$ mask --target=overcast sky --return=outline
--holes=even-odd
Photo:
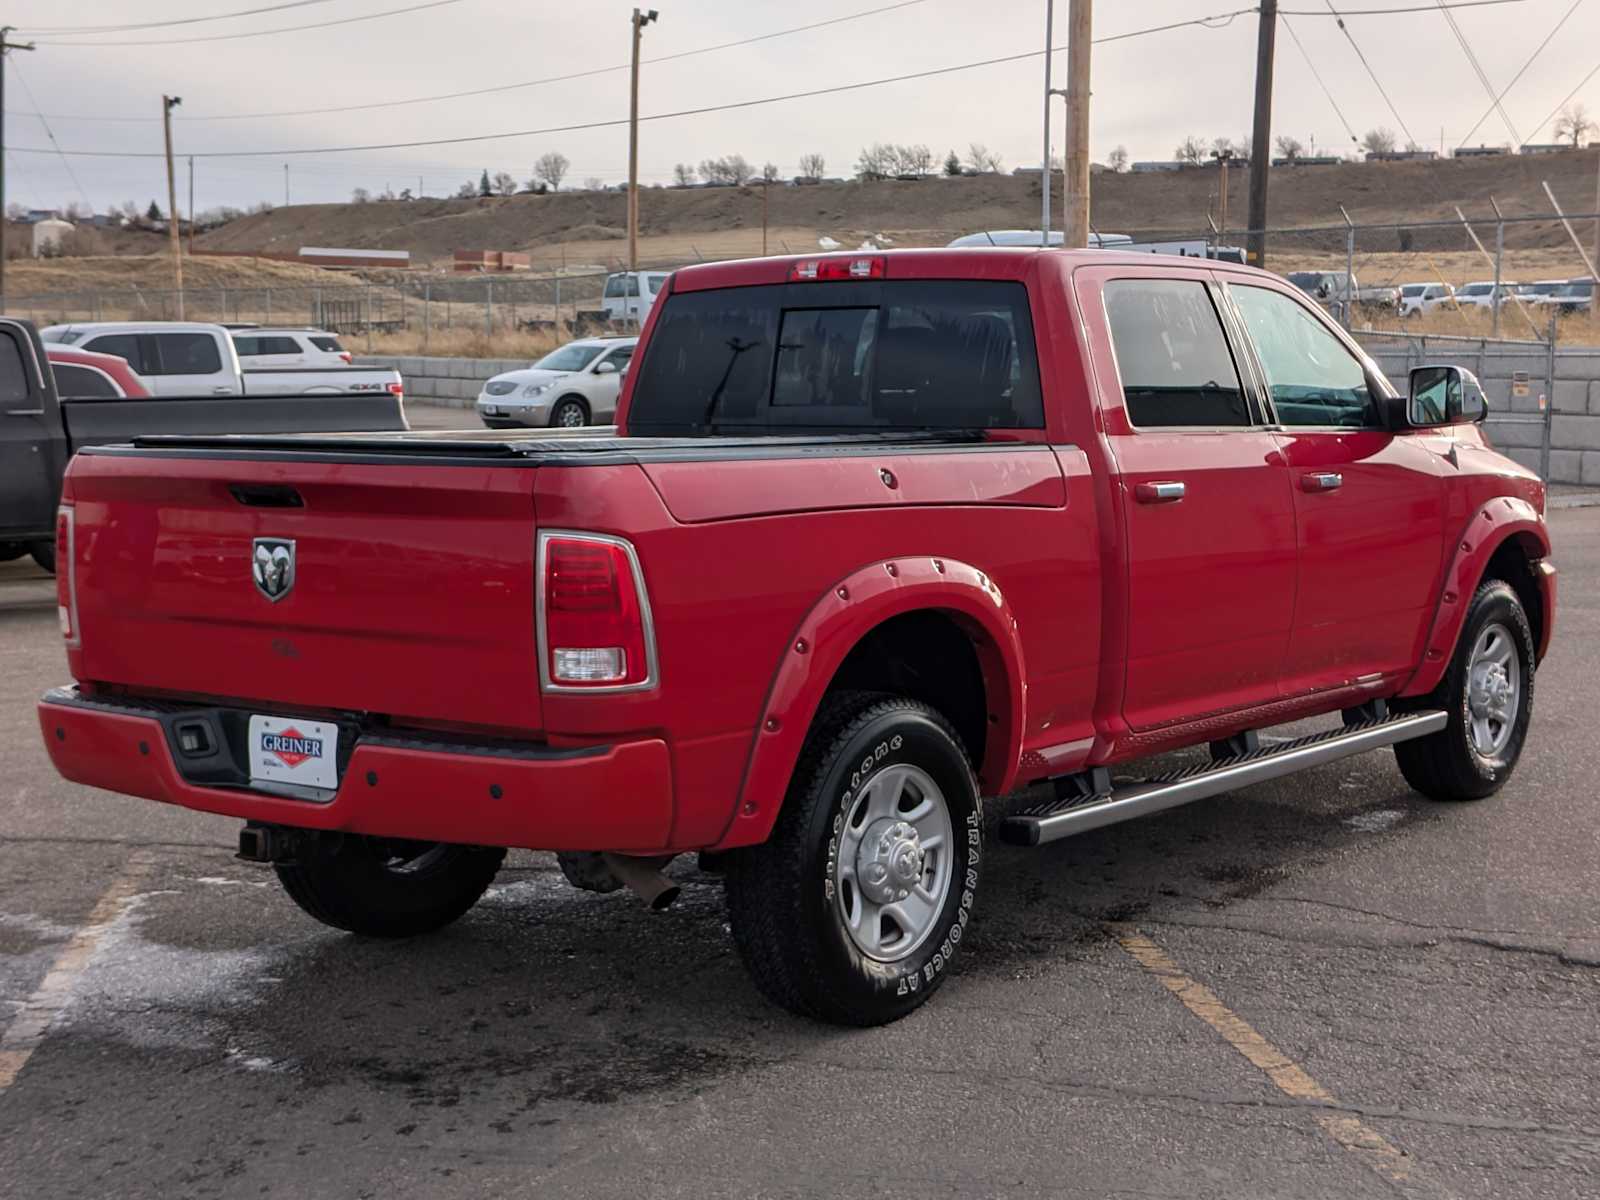
[[[292,202],[347,200],[355,187],[448,193],[486,168],[526,179],[540,154],[558,149],[572,161],[569,184],[626,179],[626,126],[415,148],[291,155],[280,151],[452,138],[624,119],[629,107],[626,69],[472,97],[406,104],[418,97],[508,85],[627,63],[631,4],[602,0],[444,0],[432,7],[326,28],[223,40],[183,41],[389,13],[427,0],[314,0],[250,17],[76,37],[46,30],[155,22],[285,4],[290,0],[8,0],[5,16],[39,47],[7,58],[6,198],[38,206],[165,201],[159,110],[163,91],[183,97],[174,132],[183,198],[186,155],[270,150],[264,157],[196,158],[196,207],[284,202],[284,163]],[[659,0],[660,22],[645,29],[642,115],[752,100],[1037,51],[1043,44],[1045,0],[924,0],[843,23],[653,64],[649,60],[885,7],[893,0]],[[1040,160],[1042,59],[1037,57],[913,81],[646,123],[641,129],[641,178],[667,181],[674,164],[736,152],[794,175],[801,154],[823,153],[829,175],[848,175],[864,142],[927,143],[938,155],[979,141],[1000,152],[1007,168]],[[1437,12],[1348,17],[1348,28],[1399,112],[1396,118],[1331,17],[1293,16],[1279,33],[1273,129],[1337,153],[1352,145],[1334,102],[1358,136],[1381,124],[1426,146],[1455,145],[1489,106],[1488,97],[1444,17]],[[1124,144],[1134,159],[1167,159],[1185,135],[1244,137],[1250,126],[1257,16],[1252,14],[1095,46],[1092,149],[1096,159]],[[1504,99],[1505,112],[1523,141],[1551,141],[1546,115],[1600,63],[1600,0],[1579,0],[1576,11]],[[1505,88],[1574,0],[1523,0],[1453,12],[1495,89]],[[1094,18],[1096,39],[1244,7],[1239,0],[1099,0]],[[72,157],[23,152],[52,145],[37,112],[43,112],[61,150],[148,152],[149,158]],[[1427,0],[1334,0],[1340,10],[1410,7]],[[1499,144],[1513,138],[1496,114],[1471,139]],[[1600,73],[1576,97],[1600,116]],[[1289,30],[1297,36],[1334,98],[1323,94]],[[1326,8],[1322,0],[1282,0],[1286,11]],[[1058,0],[1056,45],[1064,44],[1067,0]]]

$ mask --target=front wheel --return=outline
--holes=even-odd
[[[430,932],[458,919],[479,900],[494,878],[506,853],[500,849],[344,835],[318,838],[292,861],[278,865],[275,872],[288,895],[310,916],[332,927],[372,937],[407,937]]]
[[[579,428],[588,424],[588,412],[583,402],[575,399],[567,399],[560,402],[552,412],[550,423],[552,427],[565,428]]]
[[[732,932],[744,963],[768,998],[798,1014],[842,1024],[869,1026],[896,1020],[919,1006],[943,981],[968,929],[979,880],[983,830],[981,803],[966,752],[947,720],[923,703],[879,695],[843,694],[826,701],[809,736],[775,827],[766,844],[736,852],[728,857],[726,888]]]
[[[1394,751],[1403,776],[1413,788],[1434,800],[1473,800],[1493,795],[1510,778],[1523,748],[1530,720],[1533,696],[1535,647],[1529,622],[1515,591],[1501,580],[1487,580],[1473,596],[1451,665],[1439,687],[1420,705],[1445,709],[1450,716],[1446,727],[1433,735],[1396,744]]]

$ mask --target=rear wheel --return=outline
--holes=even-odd
[[[1535,649],[1530,625],[1515,591],[1503,581],[1487,580],[1474,593],[1451,665],[1439,687],[1417,706],[1446,709],[1450,717],[1445,729],[1423,738],[1399,743],[1393,748],[1403,775],[1415,790],[1435,800],[1469,800],[1487,797],[1500,789],[1513,773],[1527,734],[1533,698]]]
[[[276,872],[286,892],[309,916],[336,928],[372,937],[406,937],[433,931],[459,918],[479,900],[496,875],[506,852],[502,849],[344,835],[317,838],[293,861],[277,865]]]
[[[54,542],[49,540],[40,540],[30,544],[29,551],[34,562],[41,568],[54,575],[56,568],[56,547]]]
[[[808,739],[776,825],[767,843],[728,855],[726,884],[731,926],[742,959],[767,997],[801,1015],[849,1025],[871,1026],[894,1020],[917,1008],[944,979],[971,920],[982,853],[982,807],[967,755],[950,724],[932,708],[911,700],[856,693],[827,700]]]
[[[561,400],[552,412],[550,422],[552,427],[575,428],[586,426],[588,422],[588,410],[583,401],[573,398],[569,398]]]

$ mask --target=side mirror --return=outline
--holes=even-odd
[[[613,374],[617,372],[617,367],[613,362],[605,361],[598,364],[595,368],[595,373],[599,375]]]
[[[1409,395],[1407,405],[1407,422],[1411,427],[1426,428],[1468,422],[1482,422],[1487,414],[1487,403],[1481,386],[1474,373],[1453,365],[1427,365],[1413,368],[1409,376]]]

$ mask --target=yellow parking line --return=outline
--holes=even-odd
[[[1157,943],[1128,925],[1114,925],[1113,932],[1120,946],[1165,986],[1184,1006],[1218,1033],[1232,1047],[1267,1076],[1280,1091],[1294,1099],[1338,1107],[1339,1101],[1323,1086],[1228,1007],[1211,990],[1188,975]],[[1353,1115],[1325,1113],[1316,1115],[1317,1123],[1340,1145],[1353,1153],[1380,1175],[1398,1184],[1411,1179],[1409,1162],[1404,1154],[1385,1138]]]
[[[118,916],[152,866],[149,857],[136,853],[91,911],[84,925],[69,939],[31,995],[0,1037],[0,1097],[10,1088],[71,997],[75,984],[92,959],[106,928]]]

